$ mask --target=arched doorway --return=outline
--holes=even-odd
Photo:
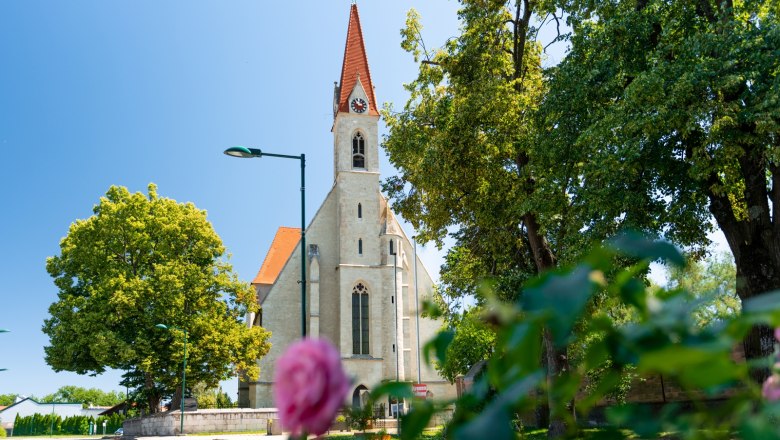
[[[352,404],[353,408],[363,408],[368,401],[369,393],[368,388],[361,384],[354,389],[352,400]]]

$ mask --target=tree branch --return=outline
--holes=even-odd
[[[710,23],[714,23],[716,20],[715,14],[709,1],[710,0],[699,0],[696,6],[696,10],[697,14],[703,17]]]
[[[561,36],[560,31],[560,23],[559,18],[553,11],[552,16],[556,23],[556,30],[557,34],[556,36],[551,42],[544,46],[543,51],[545,54],[547,48],[554,43],[560,40]]]

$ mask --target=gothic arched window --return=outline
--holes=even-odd
[[[353,354],[369,354],[369,300],[368,291],[364,284],[359,283],[354,286],[352,294],[352,326]]]
[[[359,131],[354,136],[352,140],[352,164],[353,168],[365,168],[365,141],[363,136]]]
[[[394,244],[394,240],[391,239],[389,242],[389,254],[391,255],[395,255]]]
[[[359,239],[358,242],[358,251],[359,255],[362,255],[363,252],[362,239]]]
[[[357,210],[359,220],[361,217],[362,219],[362,204],[360,203],[358,203],[358,208]]]

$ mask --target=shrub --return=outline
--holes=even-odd
[[[596,405],[622,385],[624,374],[630,369],[644,375],[661,374],[677,383],[694,401],[708,395],[721,395],[728,389],[727,401],[715,408],[695,402],[687,411],[680,405],[667,405],[659,412],[651,412],[647,407],[629,404],[613,406],[605,412],[610,427],[602,432],[604,438],[659,438],[663,432],[674,432],[676,438],[724,437],[779,439],[776,422],[780,410],[780,401],[768,401],[750,376],[750,368],[744,361],[736,362],[731,357],[732,348],[743,340],[753,325],[780,326],[780,292],[769,293],[744,301],[741,315],[703,327],[695,322],[695,311],[700,305],[680,289],[649,291],[643,278],[651,262],[659,259],[678,266],[686,265],[683,256],[671,244],[651,241],[634,234],[625,234],[611,241],[607,247],[594,250],[577,266],[544,274],[524,285],[518,303],[504,303],[496,299],[488,300],[484,320],[496,326],[496,348],[485,369],[469,391],[456,401],[414,400],[410,384],[389,382],[378,387],[370,394],[373,402],[387,394],[412,400],[412,409],[401,421],[402,439],[416,439],[433,415],[455,402],[458,409],[446,429],[448,439],[484,438],[487,432],[491,440],[516,438],[511,419],[532,412],[551,395],[551,414],[567,421],[568,430],[563,436],[573,438],[579,436],[573,414],[587,415]],[[548,379],[540,362],[542,333],[549,332],[555,349],[562,349],[574,341],[573,330],[575,324],[589,343],[583,350],[582,362]],[[607,311],[588,308],[596,294],[605,296],[630,310],[635,319],[627,324],[619,324]],[[426,360],[431,352],[440,363],[445,362],[452,331],[443,331],[425,346]],[[605,366],[596,383],[586,389],[588,372]],[[587,394],[575,401],[583,388]]]

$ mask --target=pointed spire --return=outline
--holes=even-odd
[[[349,112],[348,99],[359,80],[368,98],[369,110],[367,114],[378,116],[377,103],[375,96],[364,45],[357,7],[353,1],[351,8],[346,42],[339,89],[338,112]]]

